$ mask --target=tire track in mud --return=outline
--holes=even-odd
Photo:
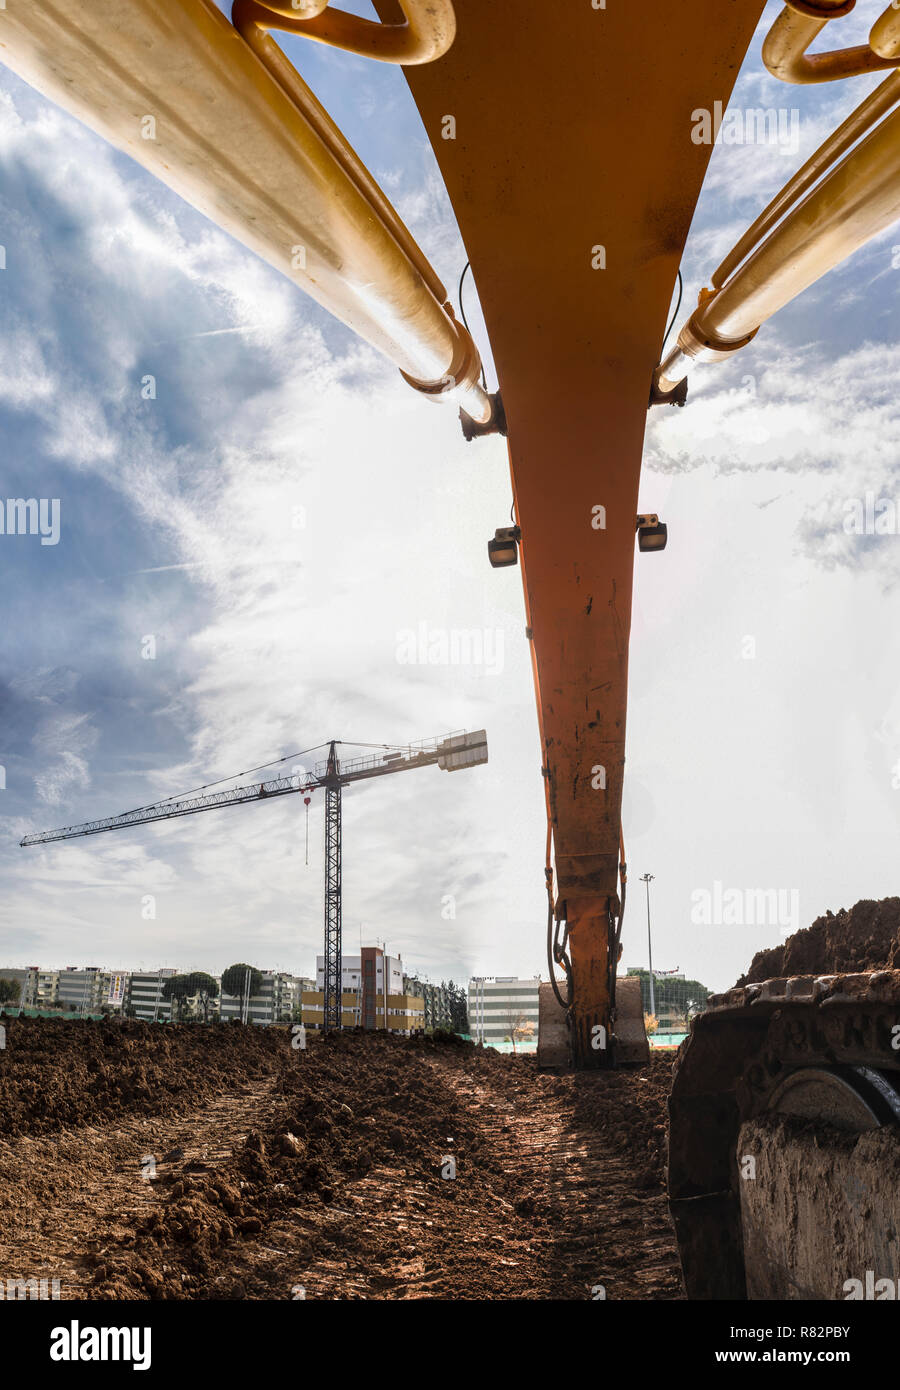
[[[404,1166],[401,1154],[390,1166],[381,1162],[363,1177],[350,1173],[334,1192],[277,1206],[259,1233],[244,1234],[212,1252],[200,1284],[189,1274],[183,1285],[187,1297],[354,1300],[462,1299],[507,1300],[671,1299],[683,1297],[674,1239],[661,1186],[642,1177],[641,1163],[616,1150],[616,1130],[605,1134],[577,1114],[584,1095],[597,1104],[599,1080],[542,1077],[529,1065],[516,1066],[450,1050],[418,1060],[431,1112],[446,1116],[445,1132],[430,1125],[433,1172]],[[263,1185],[270,1198],[286,1187],[276,1160]],[[614,1082],[619,1102],[643,1084],[631,1076]],[[353,1094],[339,1090],[331,1096],[332,1107],[340,1109]],[[442,1178],[450,1154],[456,1162],[456,1177]],[[180,1258],[169,1246],[165,1259]],[[265,1146],[278,1145],[271,1132]]]
[[[638,1169],[634,1161],[616,1152],[606,1136],[575,1120],[571,1105],[553,1093],[556,1079],[535,1075],[533,1085],[511,1094],[458,1070],[451,1079],[468,1114],[478,1118],[487,1145],[494,1151],[508,1180],[523,1193],[516,1206],[535,1215],[541,1233],[534,1238],[542,1273],[540,1298],[670,1299],[684,1297],[674,1235],[662,1191],[642,1189],[637,1183]]]
[[[41,1132],[0,1145],[0,1278],[58,1278],[63,1298],[586,1300],[596,1297],[666,1299],[682,1297],[676,1252],[661,1184],[668,1068],[658,1060],[640,1074],[540,1075],[530,1059],[508,1059],[461,1044],[352,1034],[312,1045],[307,1055],[272,1053],[268,1078],[239,1071],[212,1096],[178,1116],[179,1097],[163,1096],[164,1114],[105,1113],[102,1121]],[[227,1042],[235,1067],[262,1046],[257,1038]],[[178,1043],[186,1077],[193,1069],[192,1053],[209,1045],[186,1035]],[[144,1181],[141,1162],[153,1154],[157,1181]]]

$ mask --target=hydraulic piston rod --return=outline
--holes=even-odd
[[[385,199],[372,196],[374,182],[327,117],[317,124],[301,106],[211,0],[43,0],[0,9],[0,59],[23,79],[79,117],[286,276],[388,358],[428,397],[456,402],[478,424],[489,424],[493,405],[480,383],[481,360],[469,334],[456,320],[435,273],[423,274],[424,256]]]
[[[788,212],[720,287],[703,293],[700,304],[679,334],[677,343],[660,364],[654,378],[657,400],[671,394],[697,361],[719,361],[748,344],[765,321],[823,275],[900,218],[900,110],[893,110],[803,197]]]

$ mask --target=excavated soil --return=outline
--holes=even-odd
[[[399,1039],[348,1031],[294,1052],[288,1031],[221,1025],[170,1028],[12,1020],[0,1062],[0,1103],[5,1141],[0,1143],[0,1262],[17,1277],[59,1278],[62,1298],[377,1299],[670,1299],[683,1297],[676,1251],[663,1191],[669,1061],[657,1055],[639,1072],[539,1075],[533,1057],[506,1057],[449,1039]]]
[[[119,1116],[162,1114],[213,1095],[236,1082],[272,1075],[283,1065],[284,1034],[273,1035],[269,1029],[242,1029],[236,1025],[170,1027],[132,1022],[93,1022],[10,1018],[2,1020],[7,1037],[0,1058],[0,1134],[6,1137],[23,1134],[38,1135],[78,1124],[111,1122]]]
[[[900,898],[892,897],[879,900],[860,900],[850,910],[842,909],[836,914],[828,912],[809,927],[794,934],[781,945],[756,953],[748,971],[735,984],[741,986],[770,979],[797,975],[851,973],[882,969],[900,969]]]

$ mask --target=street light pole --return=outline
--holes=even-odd
[[[650,917],[650,884],[655,876],[646,872],[640,879],[646,884],[647,902],[648,952],[649,981],[650,997],[650,1009],[651,1015],[656,1016],[654,984],[652,961],[652,951]]]

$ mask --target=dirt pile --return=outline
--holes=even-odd
[[[576,1091],[575,1120],[608,1136],[618,1152],[626,1155],[635,1163],[635,1180],[640,1187],[651,1188],[664,1183],[667,1146],[667,1101],[672,1082],[672,1056],[651,1053],[649,1065],[633,1073],[621,1072],[576,1075],[573,1079]]]
[[[0,1052],[0,1133],[6,1138],[47,1133],[67,1127],[88,1124],[99,1125],[130,1114],[158,1115],[235,1088],[240,1081],[276,1074],[287,1063],[289,1037],[285,1030],[242,1027],[226,1023],[206,1026],[155,1025],[132,1021],[100,1022],[13,1018],[2,1020],[6,1031],[5,1046]]]
[[[311,1043],[274,1082],[277,1104],[226,1162],[213,1163],[162,1156],[151,1209],[124,1238],[88,1257],[94,1267],[91,1296],[102,1298],[290,1298],[297,1287],[324,1298],[587,1298],[594,1287],[609,1282],[612,1297],[680,1297],[679,1272],[662,1189],[669,1062],[656,1056],[642,1072],[540,1076],[533,1058],[507,1057],[456,1043],[347,1032]]]
[[[796,975],[850,973],[881,969],[900,969],[900,898],[892,897],[879,900],[860,900],[850,910],[842,909],[836,914],[828,912],[809,927],[794,934],[781,945],[755,954],[748,972],[735,983],[740,986],[769,979]]]
[[[184,1297],[187,1286],[194,1297],[243,1296],[243,1288],[211,1289],[223,1247],[233,1240],[266,1230],[281,1215],[302,1208],[343,1203],[346,1186],[376,1170],[401,1168],[406,1182],[424,1181],[444,1201],[452,1202],[457,1188],[440,1177],[446,1156],[465,1152],[467,1164],[477,1164],[482,1177],[495,1177],[478,1132],[427,1064],[427,1058],[448,1045],[428,1039],[399,1040],[351,1031],[314,1041],[306,1050],[293,1053],[294,1067],[277,1084],[283,1098],[275,1118],[264,1129],[252,1131],[234,1159],[214,1171],[201,1162],[175,1164],[162,1174],[163,1202],[136,1232],[131,1255],[98,1264],[95,1279],[100,1297]],[[465,1055],[467,1069],[477,1070],[491,1064],[471,1045],[451,1050]],[[506,1070],[514,1061],[493,1057],[494,1065]]]

